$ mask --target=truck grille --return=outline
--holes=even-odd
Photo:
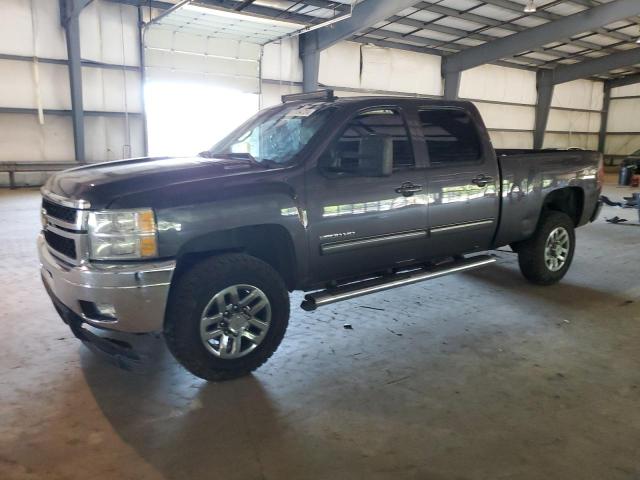
[[[50,216],[58,219],[70,224],[75,224],[76,220],[77,210],[54,203],[44,198],[42,202],[42,207],[46,212],[46,214]]]
[[[52,249],[71,259],[76,259],[77,255],[75,242],[73,239],[64,237],[53,232],[49,230],[44,230],[44,236],[47,243]]]

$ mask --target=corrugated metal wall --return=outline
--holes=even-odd
[[[53,0],[3,0],[0,23],[0,161],[72,161],[74,156],[65,37],[59,21],[58,2]],[[82,58],[97,64],[83,67],[87,159],[92,162],[142,155],[144,150],[143,109],[137,8],[100,0],[95,0],[80,15]],[[168,38],[160,33],[147,33],[147,73],[151,79],[188,79],[198,82],[211,82],[261,94],[261,105],[265,107],[278,103],[282,94],[301,92],[302,73],[297,37],[266,45],[263,50],[226,45],[213,39],[206,40]],[[440,57],[349,42],[342,42],[321,53],[319,82],[334,88],[339,95],[410,94],[441,97],[443,89]],[[481,111],[496,148],[530,148],[532,144],[536,97],[535,72],[490,65],[486,65],[462,73],[460,96],[473,101]],[[544,147],[567,147],[596,148],[603,98],[603,83],[581,80],[556,86]],[[625,154],[640,148],[636,111],[640,104],[640,86],[613,89],[606,153]],[[44,176],[30,174],[16,179],[38,183]],[[37,113],[38,108],[45,110],[42,124]],[[0,184],[8,180],[0,177]]]
[[[58,1],[50,0],[3,0],[0,20],[0,103],[0,161],[74,161],[73,132],[70,112],[71,107],[65,36],[60,21]],[[144,154],[144,135],[142,117],[142,98],[138,36],[138,15],[135,7],[95,0],[80,15],[81,51],[83,60],[96,62],[94,66],[82,66],[85,119],[86,159],[91,162],[110,160]],[[17,183],[41,183],[44,174],[16,174]],[[43,109],[42,123],[33,110]],[[7,178],[0,178],[0,183],[7,183]]]

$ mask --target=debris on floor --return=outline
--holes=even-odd
[[[617,216],[614,217],[610,219],[605,219],[607,223],[617,224],[625,222],[629,221],[628,220],[624,218],[621,218]]]
[[[353,326],[352,325],[347,323],[343,325],[343,328],[349,330],[353,330]]]

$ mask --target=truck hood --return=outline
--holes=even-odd
[[[45,190],[71,200],[82,200],[90,203],[90,209],[105,208],[121,197],[159,190],[175,185],[244,175],[265,170],[260,166],[248,160],[223,159],[196,157],[175,158],[163,157],[145,157],[83,166],[60,172],[52,176],[44,187]]]

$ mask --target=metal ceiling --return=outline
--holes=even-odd
[[[524,13],[525,0],[429,0],[416,2],[413,6],[398,13],[357,33],[350,40],[369,44],[447,56],[557,20],[608,3],[614,0],[536,0],[537,13]],[[640,17],[635,16],[565,38],[561,38],[540,47],[532,48],[494,62],[501,65],[538,70],[580,63],[640,47],[636,42],[640,34]],[[240,10],[267,16],[274,19],[305,23],[311,25],[320,23],[349,11],[352,2],[347,0],[336,1],[324,0],[200,0],[198,2],[225,8]],[[640,63],[597,74],[594,78],[610,79],[640,72]],[[157,4],[163,3],[153,0],[120,0],[124,3]]]
[[[155,19],[152,23],[154,27],[173,32],[189,33],[199,35],[206,35],[214,37],[251,43],[259,45],[263,45],[294,34],[304,29],[307,25],[288,21],[271,19],[235,11],[224,10],[189,4],[184,4],[170,10]]]

